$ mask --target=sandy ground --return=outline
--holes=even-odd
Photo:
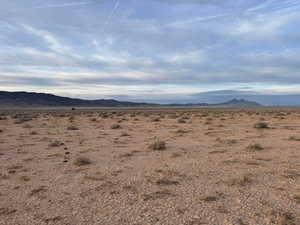
[[[194,225],[202,224],[217,225],[295,225],[300,223],[300,109],[266,109],[232,110],[227,109],[169,110],[81,110],[70,111],[66,110],[16,111],[0,111],[0,225],[40,225],[47,224],[70,225],[88,224],[119,225]],[[265,123],[270,128],[254,128],[258,122]],[[153,142],[163,149],[153,149]]]

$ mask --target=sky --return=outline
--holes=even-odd
[[[300,0],[119,0],[1,0],[0,15],[0,90],[45,92],[59,95],[89,99],[112,98],[123,100],[142,101],[163,103],[212,101],[212,99],[203,97],[216,92],[222,96],[224,91],[232,91],[230,97],[240,94],[275,95],[300,95]],[[213,101],[221,100],[214,97]]]

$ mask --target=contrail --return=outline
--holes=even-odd
[[[116,0],[114,7],[109,15],[106,20],[104,26],[103,32],[105,33],[106,27],[109,25],[110,21],[117,10],[119,6],[120,2],[120,0]]]
[[[79,6],[92,4],[96,2],[97,1],[86,1],[84,2],[75,2],[71,3],[57,4],[53,4],[41,6],[33,7],[36,9],[52,8],[70,7],[75,6]]]

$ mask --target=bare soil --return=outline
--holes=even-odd
[[[300,225],[300,108],[258,108],[254,109],[111,109],[104,110],[94,109],[69,110],[65,109],[23,110],[0,110],[0,225],[42,225],[46,224],[69,225],[89,224],[114,225],[196,225],[200,224],[219,225]],[[257,123],[263,123],[268,126],[261,126]]]

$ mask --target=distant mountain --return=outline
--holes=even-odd
[[[266,106],[300,106],[300,94],[294,93],[295,94],[289,93],[281,93],[277,92],[271,93],[262,93],[249,89],[242,90],[222,90],[197,93],[190,96],[191,101],[196,101],[199,99],[203,102],[217,103],[222,102],[226,102],[230,100],[235,98],[242,99],[246,99],[249,101],[258,102]]]
[[[257,107],[262,106],[262,105],[256,102],[252,101],[248,101],[244,99],[233,99],[227,102],[218,104],[214,104],[214,105],[222,107]]]
[[[56,96],[56,95],[42,93],[22,92],[10,92],[0,91],[0,106],[5,107],[76,107],[132,107],[145,106],[149,105],[145,103],[140,103],[128,102],[122,101],[122,102],[111,99],[91,100],[87,100],[72,98]]]
[[[72,98],[58,96],[51,94],[40,93],[26,92],[12,92],[0,91],[0,107],[157,107],[161,106],[180,107],[257,107],[262,106],[255,102],[249,101],[242,99],[234,99],[224,103],[216,104],[199,103],[197,104],[160,104],[142,103],[123,101],[119,101],[112,99],[91,100],[87,100]]]

